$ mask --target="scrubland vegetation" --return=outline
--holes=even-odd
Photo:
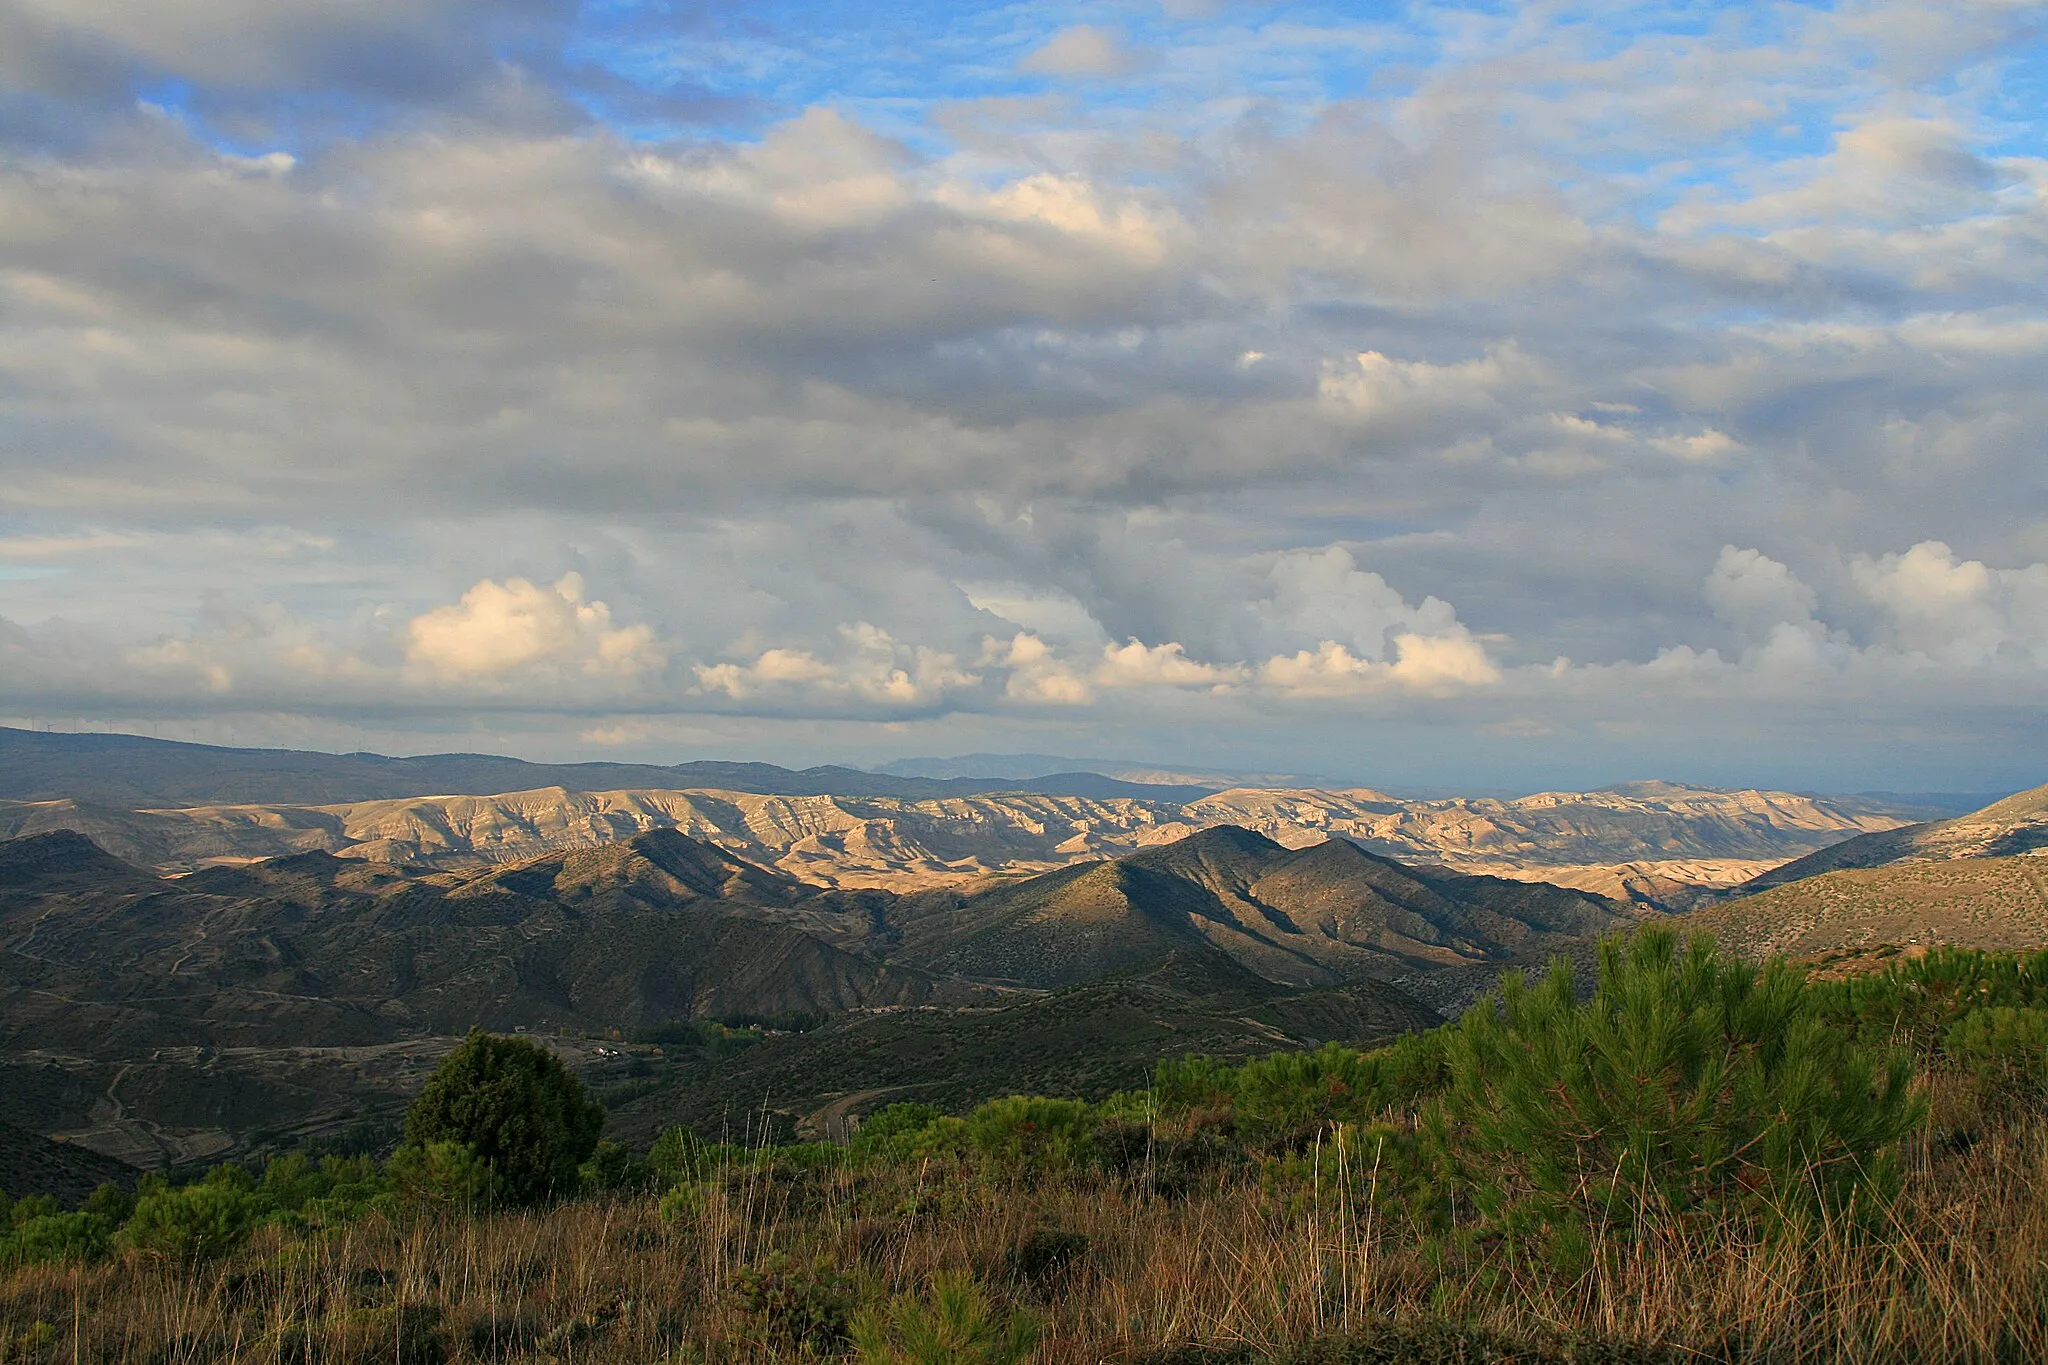
[[[871,1115],[845,1144],[712,1143],[677,1128],[641,1154],[596,1142],[595,1110],[551,1059],[524,1042],[473,1035],[416,1102],[395,1156],[275,1159],[261,1172],[226,1166],[183,1186],[151,1178],[132,1198],[107,1189],[78,1211],[24,1198],[1,1245],[0,1361],[705,1361],[840,1359],[869,1362],[1320,1361],[2036,1360],[2048,1357],[2048,957],[1939,951],[1860,978],[1812,982],[1784,963],[1759,968],[1716,957],[1710,944],[1649,931],[1602,947],[1598,987],[1578,995],[1566,975],[1507,986],[1457,1022],[1367,1054],[1336,1046],[1230,1066],[1194,1058],[1161,1067],[1151,1087],[1092,1102],[1015,1096],[957,1115],[901,1104]]]

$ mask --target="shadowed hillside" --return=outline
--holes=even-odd
[[[974,895],[931,895],[907,899],[893,917],[901,935],[900,958],[930,969],[1046,987],[1073,984],[1092,970],[1129,970],[1190,944],[1207,943],[1268,980],[1303,988],[1326,986],[1358,976],[1460,966],[1538,949],[1557,938],[1600,933],[1635,920],[1634,911],[1598,897],[1544,885],[1409,868],[1336,839],[1307,849],[1290,849],[1249,830],[1223,826],[1114,862],[1087,865]]]
[[[1232,1053],[1334,1039],[1380,1038],[1437,1018],[1389,978],[1495,961],[1634,919],[1628,909],[1575,891],[1404,867],[1340,841],[1297,850],[1227,826],[1117,861],[1094,862],[967,892],[842,891],[808,884],[671,829],[472,871],[431,871],[312,852],[168,879],[121,861],[67,830],[0,844],[0,1087],[43,1131],[80,1133],[137,1159],[219,1153],[264,1132],[325,1132],[383,1113],[445,1043],[471,1026],[595,1040],[647,1032],[664,1045],[584,1054],[587,1065],[638,1094],[633,1113],[687,1109],[752,1084],[780,1105],[849,1089],[921,1084],[960,1098],[1054,1084],[1053,1068],[1066,1068],[1072,1086],[1121,1085],[1159,1058],[1198,1048]],[[688,1020],[786,1017],[837,1019],[804,1039],[775,1042],[742,1067]]]

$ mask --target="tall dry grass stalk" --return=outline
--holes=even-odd
[[[1391,1322],[1449,1321],[1522,1339],[1596,1340],[1686,1359],[1824,1362],[2048,1360],[2048,1128],[2023,1122],[1959,1150],[1918,1150],[1884,1237],[1821,1227],[1803,1244],[1757,1242],[1722,1226],[1596,1242],[1590,1270],[1569,1277],[1539,1262],[1469,1256],[1420,1238],[1381,1185],[1371,1155],[1331,1142],[1308,1154],[1315,1179],[1284,1186],[1245,1172],[1176,1198],[1093,1175],[1006,1182],[938,1164],[804,1174],[743,1167],[726,1171],[692,1213],[667,1221],[652,1197],[579,1203],[542,1213],[364,1222],[302,1237],[270,1228],[225,1263],[191,1270],[130,1258],[88,1268],[44,1267],[16,1272],[0,1290],[0,1361],[425,1363],[433,1360],[740,1361],[800,1358],[732,1289],[742,1272],[776,1265],[799,1286],[817,1264],[848,1278],[863,1301],[920,1289],[938,1270],[970,1268],[1000,1300],[1043,1318],[1040,1362],[1138,1361],[1194,1342],[1280,1360],[1308,1342],[1376,1331]],[[1036,1266],[1026,1249],[1053,1233],[1075,1254]]]

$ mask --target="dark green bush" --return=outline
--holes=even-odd
[[[951,1272],[935,1276],[927,1297],[901,1296],[884,1309],[865,1309],[853,1323],[852,1334],[861,1365],[1020,1365],[1034,1353],[1040,1328],[1034,1317],[1020,1311],[998,1312],[983,1289],[967,1273]]]
[[[84,1211],[43,1213],[13,1220],[12,1226],[0,1236],[0,1270],[34,1264],[88,1262],[102,1259],[112,1248],[113,1225],[97,1214]]]
[[[861,1120],[849,1136],[848,1150],[856,1156],[869,1159],[902,1159],[914,1153],[919,1140],[944,1114],[934,1106],[912,1103],[896,1103],[888,1106]]]
[[[97,1215],[111,1227],[117,1228],[126,1221],[133,1211],[136,1199],[133,1192],[109,1182],[98,1186],[84,1204],[82,1211]]]
[[[683,1126],[672,1126],[661,1133],[651,1147],[646,1159],[655,1188],[664,1188],[703,1173],[706,1166],[708,1148],[693,1130]]]
[[[1161,1062],[1155,1070],[1149,1097],[1154,1112],[1159,1116],[1180,1117],[1192,1114],[1229,1112],[1236,1101],[1239,1070],[1212,1057],[1189,1056],[1180,1059]]]
[[[497,1167],[486,1161],[468,1144],[455,1141],[439,1141],[422,1144],[409,1144],[399,1149],[387,1166],[387,1176],[398,1203],[410,1208],[447,1208],[469,1212],[484,1211],[506,1201],[505,1185]]]
[[[8,1225],[19,1228],[30,1221],[58,1214],[63,1211],[59,1201],[53,1196],[45,1194],[35,1194],[8,1201],[5,1210]]]
[[[763,1041],[765,1035],[756,1027],[706,1018],[672,1020],[635,1031],[632,1038],[635,1042],[702,1050],[713,1060],[720,1060]]]
[[[1088,1105],[1078,1101],[1027,1096],[1015,1096],[983,1103],[966,1118],[966,1134],[975,1152],[1006,1167],[1035,1170],[1065,1170],[1081,1164],[1091,1157],[1094,1120]]]
[[[1953,1023],[1979,1008],[2048,1006],[2048,952],[1996,953],[1940,945],[1922,955],[1897,961],[1873,974],[1811,984],[1816,1008],[1861,1041],[1901,1044],[1931,1054]]]
[[[2019,1110],[2039,1105],[2048,1086],[2048,1009],[1993,1006],[1971,1011],[1951,1025],[1943,1036],[1943,1052],[1971,1074],[1981,1103],[1991,1110]]]
[[[494,1036],[475,1029],[442,1063],[407,1110],[404,1132],[409,1146],[423,1150],[449,1142],[466,1145],[494,1174],[494,1194],[513,1205],[531,1205],[574,1192],[580,1166],[595,1151],[605,1112],[552,1052],[524,1038]]]
[[[242,1243],[267,1211],[264,1201],[231,1176],[174,1189],[159,1189],[142,1194],[118,1241],[139,1253],[189,1267],[228,1254]]]
[[[1406,1036],[1389,1045],[1366,1053],[1334,1042],[1311,1052],[1279,1053],[1233,1067],[1207,1057],[1190,1057],[1160,1064],[1146,1096],[1154,1114],[1178,1131],[1228,1130],[1262,1147],[1299,1148],[1339,1124],[1361,1122],[1389,1112],[1410,1110],[1445,1087],[1447,1029],[1435,1029]],[[1126,1110],[1134,1096],[1118,1096],[1108,1107]]]
[[[600,1140],[590,1157],[579,1169],[579,1185],[585,1192],[614,1194],[643,1192],[655,1188],[656,1176],[648,1161],[637,1157],[630,1149],[608,1140]]]
[[[1059,1275],[1084,1257],[1092,1244],[1085,1234],[1054,1228],[1039,1228],[1024,1236],[1006,1255],[1003,1269],[1011,1278],[1026,1281],[1039,1281]]]
[[[817,1354],[837,1354],[846,1344],[856,1301],[855,1284],[823,1263],[800,1265],[781,1252],[774,1252],[756,1266],[743,1269],[735,1276],[731,1289],[733,1299],[749,1323],[759,1343],[772,1350],[805,1351]]]
[[[1437,1148],[1452,1184],[1490,1214],[1534,1215],[1540,1223],[1628,1231],[1693,1214],[1738,1212],[1774,1223],[1802,1213],[1871,1214],[1898,1186],[1898,1146],[1925,1114],[1904,1057],[1870,1057],[1820,1015],[1799,974],[1780,961],[1760,969],[1716,956],[1711,939],[1646,928],[1632,940],[1603,942],[1592,999],[1577,1002],[1565,963],[1532,989],[1510,975],[1499,998],[1470,1010],[1447,1038],[1450,1087],[1431,1121]]]
[[[1445,1032],[1433,1029],[1367,1054],[1333,1043],[1312,1052],[1281,1054],[1243,1064],[1235,1081],[1233,1108],[1241,1129],[1258,1142],[1298,1147],[1342,1124],[1361,1122],[1396,1108],[1408,1108],[1441,1089],[1445,1079]]]

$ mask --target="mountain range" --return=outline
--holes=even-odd
[[[1111,778],[1041,779],[1038,790],[967,790],[1001,783],[873,776],[836,768],[794,773],[764,765],[693,764],[667,770],[603,764],[559,769],[498,759],[395,759],[215,749],[114,736],[50,736],[0,729],[0,838],[71,828],[127,860],[168,873],[318,850],[378,862],[466,869],[673,828],[805,881],[841,887],[951,886],[1120,856],[1221,824],[1252,828],[1291,848],[1339,836],[1387,857],[1558,884],[1671,909],[1686,908],[1704,887],[1727,887],[1843,839],[1913,823],[1927,812],[1881,801],[1639,783],[1594,792],[1418,801],[1367,789],[1195,788],[1114,783]],[[402,795],[342,800],[200,800],[201,793],[258,790],[334,791],[433,778],[451,783]],[[78,777],[65,776],[61,741],[124,741],[89,753]],[[477,793],[455,786],[539,775],[563,779],[555,785]],[[711,785],[581,789],[572,783],[653,776],[672,784],[700,780]],[[949,794],[916,796],[871,791],[887,782]],[[134,795],[146,789],[177,800],[151,805]],[[1143,796],[1077,790],[1090,782]]]
[[[666,828],[618,842],[460,872],[395,866],[315,852],[169,879],[121,860],[70,830],[0,842],[0,1094],[47,1131],[95,1135],[122,1156],[189,1155],[240,1147],[255,1128],[331,1129],[361,1110],[389,1109],[388,1087],[469,1026],[604,1038],[705,1018],[928,1010],[946,1029],[1062,991],[1135,993],[1201,1027],[1163,1029],[1152,1052],[1120,1034],[1113,1058],[1067,1056],[1077,1066],[1128,1070],[1199,1040],[1261,1049],[1417,1027],[1438,1017],[1399,983],[1444,967],[1483,964],[1631,922],[1636,911],[1581,892],[1397,864],[1340,841],[1293,851],[1253,832],[1226,826],[1134,855],[975,888],[897,894],[807,884]]]
[[[721,1133],[768,1120],[829,1134],[863,1107],[904,1098],[956,1106],[1004,1092],[1093,1095],[1140,1082],[1157,1060],[1197,1052],[1235,1057],[1338,1040],[1367,1045],[1452,1015],[1513,966],[1587,957],[1597,936],[1675,913],[1745,955],[1787,952],[1831,964],[1949,942],[2004,948],[2048,945],[2048,787],[1945,820],[1888,801],[1638,783],[1591,792],[1418,801],[1360,789],[1141,785],[1144,795],[954,787],[1002,781],[744,765],[532,765],[484,756],[310,755],[0,730],[0,1106],[19,1123],[149,1167],[312,1142],[374,1144],[437,1060],[472,1025],[545,1037],[604,1096],[618,1136],[643,1138],[678,1120]],[[539,773],[559,780],[532,789],[375,795],[378,782],[496,782]],[[650,779],[724,785],[579,788],[575,781]],[[65,777],[66,741],[83,740],[76,779]]]

